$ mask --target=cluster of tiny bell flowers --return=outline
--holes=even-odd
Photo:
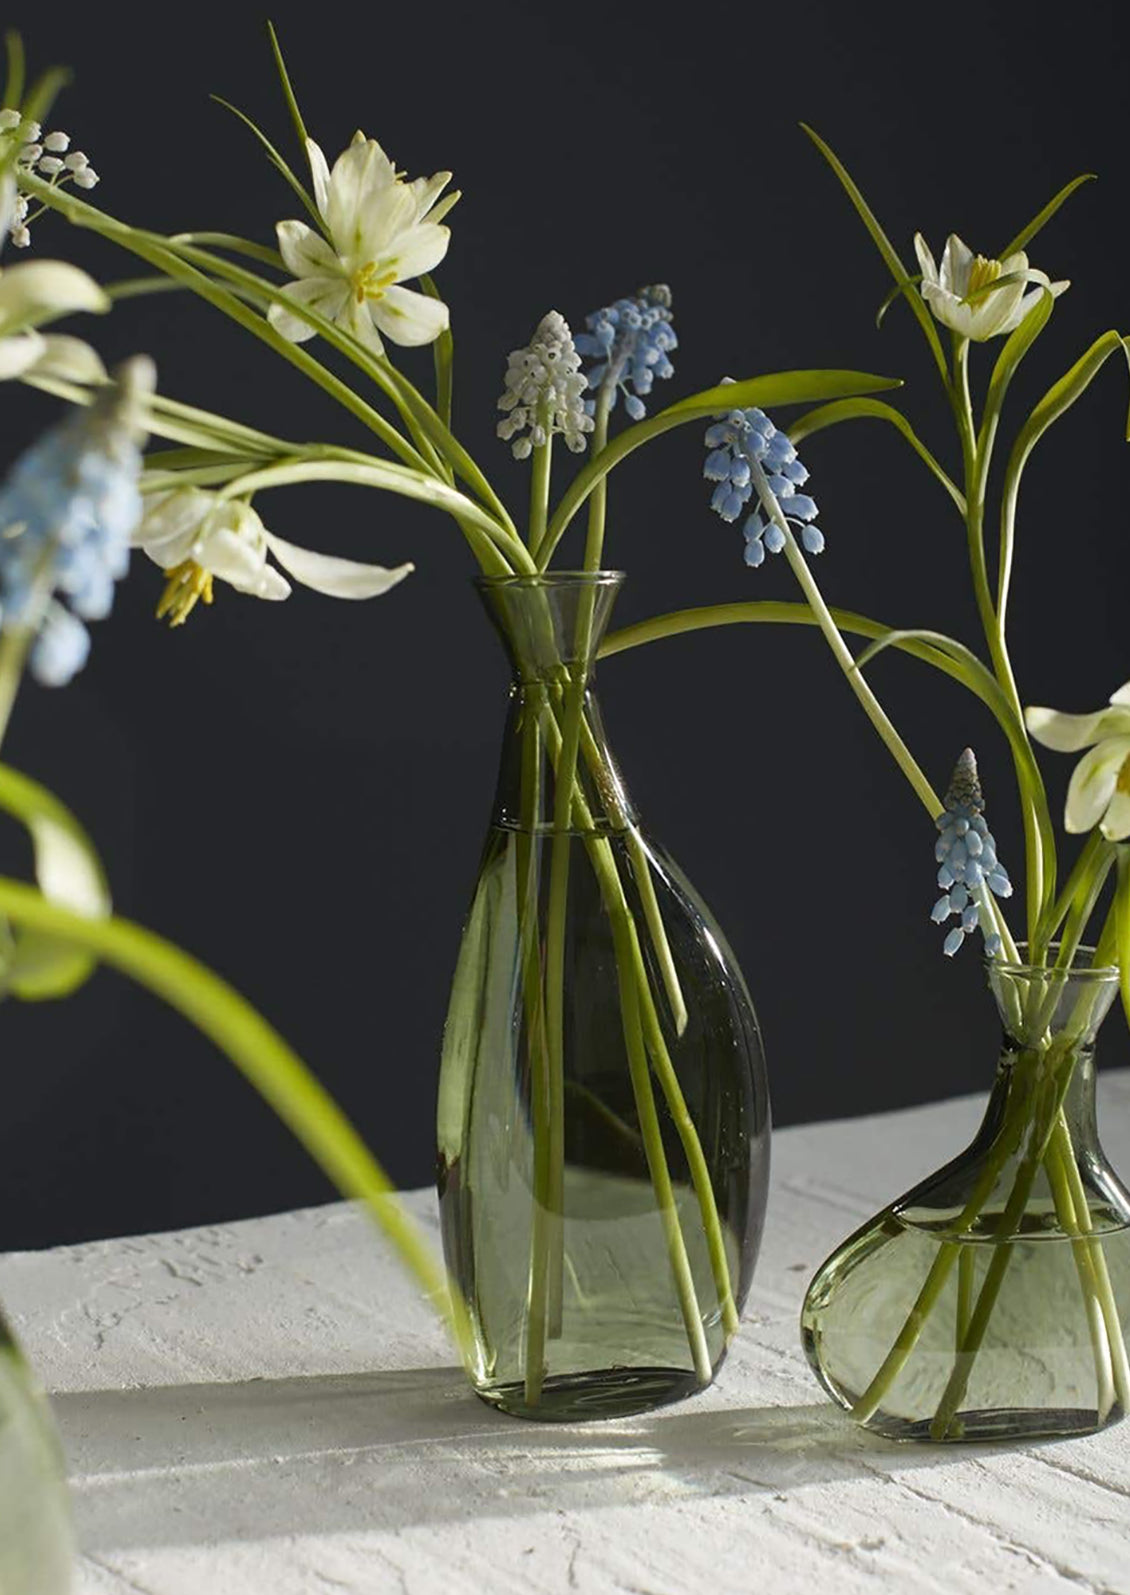
[[[5,632],[26,634],[30,643],[29,669],[43,686],[65,686],[85,664],[91,644],[85,621],[103,619],[111,610],[115,583],[127,574],[131,537],[142,516],[140,480],[144,408],[156,381],[152,361],[139,355],[120,368],[87,409],[76,409],[21,454],[0,488],[0,622]]]
[[[934,905],[931,916],[937,925],[956,915],[960,922],[948,932],[942,947],[945,955],[952,958],[962,946],[966,936],[981,926],[987,956],[996,957],[1001,949],[1001,937],[986,920],[987,910],[975,895],[983,886],[996,897],[1009,898],[1013,890],[1009,875],[997,857],[996,842],[983,816],[984,802],[974,753],[967,748],[958,759],[945,800],[945,809],[935,822],[940,833],[934,853],[939,866],[937,880],[943,894]]]
[[[554,433],[562,435],[571,452],[582,452],[595,423],[585,410],[586,381],[568,323],[560,313],[551,310],[541,321],[529,346],[510,352],[499,409],[507,413],[497,426],[498,437],[511,443],[512,456],[520,460],[528,458],[534,449],[543,447]]]
[[[70,150],[71,138],[67,133],[57,130],[44,133],[39,122],[24,118],[17,109],[0,108],[0,136],[16,135],[19,142],[15,163],[17,189],[21,172],[30,172],[48,179],[55,184],[72,182],[78,187],[89,190],[97,185],[99,177],[84,152]],[[27,248],[31,241],[29,219],[30,202],[27,195],[18,190],[14,208],[10,238],[14,247]]]
[[[672,322],[672,294],[666,283],[642,287],[634,298],[623,298],[586,316],[586,332],[578,334],[574,343],[580,355],[598,362],[587,371],[588,387],[605,399],[608,410],[614,409],[619,393],[623,393],[626,413],[632,421],[642,420],[647,412],[643,400],[651,393],[655,379],[668,379],[675,373],[669,355],[679,344]],[[595,414],[597,400],[590,399],[585,407],[590,415]]]
[[[826,540],[814,521],[819,509],[812,498],[798,491],[810,476],[786,433],[777,429],[762,410],[754,408],[733,410],[715,421],[704,435],[709,452],[702,471],[705,479],[715,484],[710,507],[729,525],[741,516],[755,492],[754,464],[765,478],[761,501],[744,523],[746,565],[760,567],[767,553],[778,554],[785,548],[786,538],[774,515],[774,508],[796,530],[807,553],[814,555],[823,552]],[[722,384],[729,385],[733,379],[725,378]]]

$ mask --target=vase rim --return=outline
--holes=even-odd
[[[479,575],[474,578],[475,584],[481,588],[492,589],[525,587],[532,588],[555,586],[585,586],[600,587],[619,586],[626,580],[626,573],[620,570],[604,569],[596,571],[553,569],[542,572],[530,573],[510,573],[502,575]]]
[[[1079,961],[1093,958],[1097,950],[1093,944],[1079,944],[1070,964],[1063,970],[1057,971],[1055,965],[1038,965],[996,958],[986,957],[984,961],[990,972],[1004,973],[1013,976],[1048,979],[1058,972],[1074,981],[1091,978],[1098,982],[1107,982],[1119,979],[1120,973],[1118,964],[1105,964],[1097,966],[1090,962]],[[1051,941],[1048,947],[1049,953],[1056,953],[1063,944],[1059,941]],[[1018,941],[1016,945],[1018,953],[1023,953],[1029,945],[1026,941]]]

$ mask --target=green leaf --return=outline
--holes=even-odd
[[[830,147],[810,126],[801,122],[802,129],[817,147],[837,177],[860,217],[884,261],[906,299],[929,344],[939,371],[948,389],[949,379],[946,358],[934,320],[922,297],[909,287],[911,277],[897,252],[852,178]]]
[[[9,767],[0,764],[0,808],[21,823],[29,833],[32,842],[36,878],[45,899],[73,913],[93,918],[105,917],[112,910],[108,885],[98,855],[88,836],[70,811],[45,788]],[[4,988],[22,1000],[41,1000],[65,996],[82,984],[93,970],[93,959],[73,942],[33,929],[25,929],[16,935],[6,960]]]
[[[450,428],[452,415],[454,342],[450,324],[434,343],[433,350],[436,385],[436,411],[445,427]],[[425,275],[420,278],[421,287],[427,295],[438,301],[441,295],[431,275]]]
[[[288,183],[313,220],[319,231],[325,233],[325,224],[311,195],[273,144],[251,118],[228,101],[217,95],[212,95],[212,99],[244,123],[259,141],[272,163]]]
[[[844,421],[869,418],[883,420],[894,426],[907,441],[945,489],[963,516],[967,510],[965,496],[916,433],[907,419],[897,408],[882,401],[868,398],[853,398],[834,402],[808,412],[788,427],[789,437],[794,444],[828,427]]]
[[[639,447],[676,426],[737,408],[767,408],[884,391],[902,386],[899,380],[854,371],[816,369],[788,371],[716,386],[693,395],[618,434],[583,467],[563,495],[538,550],[538,567],[544,571],[566,529],[595,487],[605,479],[614,466]]]
[[[1003,259],[1021,250],[1026,249],[1027,244],[1036,236],[1070,196],[1082,185],[1097,178],[1095,173],[1085,173],[1073,179],[1060,190],[1027,225],[1004,247],[999,258]]]
[[[19,108],[22,102],[26,78],[26,58],[22,38],[17,30],[7,30],[5,34],[5,46],[7,62],[7,70],[3,101],[4,106],[10,108]]]
[[[452,1324],[458,1340],[465,1334],[457,1293],[450,1298],[445,1274],[426,1237],[397,1199],[393,1185],[340,1108],[301,1059],[253,1007],[209,968],[157,935],[121,918],[88,919],[60,907],[26,884],[0,877],[0,915],[30,932],[55,941],[67,941],[86,961],[99,960],[115,967],[176,1009],[228,1056],[345,1196],[364,1202],[408,1269],[415,1275],[436,1308]]]
[[[308,134],[294,93],[276,32],[272,21],[268,19],[266,24],[277,69],[283,91],[300,146],[304,151]]]
[[[832,369],[803,369],[771,374],[718,385],[689,396],[664,410],[654,420],[672,417],[679,420],[742,408],[772,408],[793,404],[835,399],[896,389],[903,385],[901,380],[852,370]],[[640,422],[639,427],[646,427],[648,422]]]
[[[987,426],[999,416],[1005,394],[1015,372],[1024,357],[1046,325],[1053,311],[1055,301],[1050,289],[1045,287],[1036,303],[1006,340],[994,366],[987,395],[981,431],[983,439],[987,434]]]
[[[169,236],[169,244],[176,246],[187,244],[208,247],[218,247],[256,260],[282,272],[287,269],[279,251],[235,235],[222,232],[187,232]]]
[[[921,272],[901,280],[897,281],[885,297],[876,314],[876,329],[880,328],[888,310],[895,301],[899,298],[910,288],[917,286],[922,280]]]

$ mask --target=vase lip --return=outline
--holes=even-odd
[[[606,569],[593,571],[583,570],[549,569],[543,572],[525,573],[510,573],[499,575],[480,574],[474,578],[475,585],[483,589],[532,588],[566,586],[617,587],[625,581],[626,573],[620,570]]]
[[[1093,959],[1097,949],[1091,944],[1079,944],[1070,964],[1059,973],[1073,981],[1089,979],[1104,983],[1119,979],[1120,973],[1118,964],[1096,965],[1086,960]],[[986,956],[984,961],[988,971],[1021,977],[1049,979],[1058,972],[1054,965],[1037,965],[1019,961],[1014,961]],[[1048,944],[1048,953],[1057,953],[1062,945],[1061,941],[1053,941]],[[1018,953],[1023,954],[1029,945],[1027,941],[1020,941],[1016,943]]]

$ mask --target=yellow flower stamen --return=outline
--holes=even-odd
[[[1003,268],[1000,261],[977,255],[970,264],[969,277],[964,302],[969,303],[979,296],[1001,276]]]
[[[200,600],[209,605],[213,602],[213,575],[191,559],[165,571],[167,582],[156,610],[156,619],[168,618],[172,627],[182,625]]]
[[[395,265],[382,271],[378,262],[369,261],[355,271],[350,280],[357,303],[362,304],[368,299],[378,300],[382,298],[387,288],[397,282],[397,271]]]

